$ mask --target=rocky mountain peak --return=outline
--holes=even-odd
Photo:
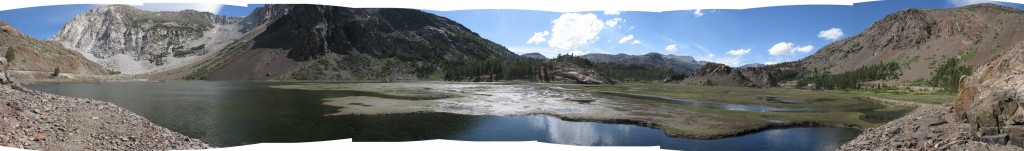
[[[219,16],[212,13],[192,10],[176,11],[163,11],[155,12],[142,10],[129,5],[107,5],[94,8],[76,16],[70,21],[53,37],[52,41],[83,54],[90,60],[99,63],[109,69],[127,74],[136,74],[177,67],[192,61],[209,52],[218,50],[226,43],[236,39],[243,33],[238,32],[237,23],[243,19],[238,17]]]

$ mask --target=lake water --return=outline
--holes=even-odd
[[[314,90],[277,89],[268,87],[287,83],[247,82],[216,82],[186,81],[188,82],[133,83],[34,84],[27,87],[33,89],[61,95],[88,98],[110,102],[142,116],[159,125],[191,137],[200,139],[212,145],[224,147],[269,142],[307,142],[351,138],[355,141],[405,141],[437,139],[480,141],[536,141],[564,144],[599,146],[661,146],[666,149],[699,150],[833,150],[841,144],[857,136],[861,132],[855,129],[818,127],[772,129],[741,136],[710,140],[700,140],[668,137],[662,130],[628,124],[567,121],[545,115],[513,116],[486,116],[443,113],[417,113],[411,114],[323,116],[337,111],[337,107],[322,105],[324,98],[351,96],[369,96],[398,99],[424,99],[385,95],[371,92]]]

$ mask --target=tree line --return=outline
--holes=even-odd
[[[571,55],[559,55],[548,61],[527,57],[489,58],[484,60],[463,62],[464,63],[452,63],[445,65],[444,79],[451,81],[491,81],[514,80],[541,81],[547,82],[551,80],[551,73],[555,67],[555,63],[561,62],[573,64],[582,68],[592,69],[606,77],[620,81],[649,81],[662,80],[668,76],[678,74],[677,72],[667,68],[659,68],[640,65],[636,65],[616,63],[595,63],[585,58]]]
[[[802,86],[809,84],[813,84],[820,89],[859,89],[865,86],[870,86],[863,83],[866,82],[880,80],[890,80],[898,78],[901,74],[899,71],[901,67],[898,62],[885,62],[877,64],[863,67],[851,71],[838,74],[831,74],[828,72],[823,72],[813,73],[808,76],[801,78],[797,81],[797,85]]]

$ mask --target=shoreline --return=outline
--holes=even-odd
[[[157,150],[206,149],[212,147],[200,140],[183,135],[153,123],[141,116],[108,102],[50,94],[25,88],[16,88],[5,85],[0,85],[0,117],[0,133],[4,134],[0,139],[0,145],[16,148],[39,150]]]

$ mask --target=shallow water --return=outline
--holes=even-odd
[[[843,128],[795,128],[773,129],[736,137],[711,140],[696,140],[670,137],[660,130],[636,125],[593,122],[575,122],[542,115],[518,116],[485,116],[442,113],[418,113],[410,114],[323,116],[335,112],[339,108],[323,105],[323,99],[350,96],[370,96],[397,99],[429,99],[385,95],[371,92],[280,89],[268,87],[287,83],[238,82],[210,82],[190,81],[185,82],[141,83],[63,84],[39,84],[27,86],[33,89],[61,95],[88,98],[111,102],[138,114],[159,125],[216,146],[233,146],[266,142],[304,142],[352,138],[356,141],[405,141],[435,139],[446,139],[480,141],[536,141],[566,144],[603,146],[609,145],[638,146],[659,145],[667,149],[702,150],[830,150],[860,134],[859,130]]]

